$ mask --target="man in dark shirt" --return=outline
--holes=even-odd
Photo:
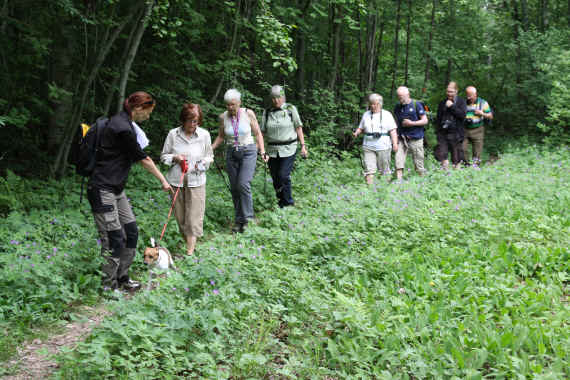
[[[103,256],[105,260],[102,270],[103,274],[103,285],[113,289],[120,287],[129,290],[135,290],[140,288],[140,284],[130,279],[128,273],[129,268],[135,256],[138,237],[138,229],[135,217],[124,191],[130,169],[134,163],[140,162],[142,166],[161,182],[163,190],[168,191],[172,190],[169,184],[155,165],[153,161],[140,147],[134,128],[134,123],[147,120],[154,109],[155,102],[150,95],[144,92],[136,92],[128,97],[124,104],[124,110],[110,119],[103,132],[95,169],[89,180],[87,193],[101,241]]]
[[[403,86],[397,89],[397,94],[399,102],[394,109],[394,114],[398,127],[398,149],[395,156],[396,175],[398,180],[402,180],[407,153],[410,149],[416,171],[421,175],[425,174],[424,161],[424,148],[423,144],[424,132],[424,126],[428,123],[428,119],[423,104],[417,101],[413,101],[410,96],[409,89]]]
[[[446,98],[439,103],[438,108],[436,122],[437,132],[436,130],[438,144],[435,151],[435,156],[445,170],[449,167],[449,162],[448,155],[451,151],[452,163],[456,169],[465,159],[462,145],[464,137],[464,122],[466,115],[466,101],[457,95],[458,89],[456,82],[450,82],[447,87],[446,94]]]

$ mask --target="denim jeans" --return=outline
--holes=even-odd
[[[284,207],[294,205],[294,201],[292,197],[291,184],[291,180],[290,175],[295,161],[296,153],[288,157],[282,157],[270,158],[268,163],[274,187],[278,201],[279,207]]]
[[[240,146],[238,151],[236,152],[233,146],[229,146],[226,151],[226,170],[228,174],[235,213],[235,222],[241,224],[247,223],[249,219],[253,219],[253,205],[251,189],[251,181],[254,175],[256,165],[257,149],[255,144],[251,144],[246,146]]]

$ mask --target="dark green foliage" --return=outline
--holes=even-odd
[[[384,95],[384,108],[391,110],[397,99],[391,85],[394,61],[396,1],[361,2],[302,0],[291,2],[246,0],[234,1],[163,0],[155,2],[149,27],[145,33],[129,76],[127,93],[141,89],[156,95],[158,105],[150,121],[144,126],[151,139],[150,153],[158,154],[167,131],[178,124],[178,113],[183,102],[190,101],[201,104],[206,112],[205,126],[215,134],[218,113],[223,111],[222,94],[227,88],[236,87],[245,93],[244,105],[259,112],[268,105],[267,90],[272,83],[286,84],[288,101],[297,105],[311,137],[308,141],[312,146],[327,149],[331,146],[350,148],[348,131],[354,128],[364,110],[363,100],[370,90]],[[492,1],[422,0],[402,3],[395,87],[407,83],[414,98],[427,101],[433,109],[443,97],[447,79],[457,81],[461,89],[474,84],[495,111],[494,132],[508,135],[525,135],[536,141],[549,136],[549,142],[560,142],[567,130],[564,112],[567,76],[568,49],[567,4],[523,1],[499,2]],[[22,174],[43,177],[63,174],[65,166],[60,159],[74,121],[92,120],[106,112],[114,113],[118,102],[116,90],[124,61],[140,16],[142,2],[104,2],[58,1],[46,4],[29,1],[5,1],[0,13],[0,32],[3,92],[0,96],[0,168]],[[94,65],[110,38],[123,21],[128,21],[112,43],[98,71]],[[433,38],[429,40],[433,4],[435,4]],[[366,71],[371,57],[373,68],[369,84]],[[409,12],[412,16],[408,37],[406,22]],[[408,61],[408,73],[404,72],[404,60]],[[85,88],[92,73],[95,79]]]

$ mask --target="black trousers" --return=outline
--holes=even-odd
[[[296,153],[288,157],[282,157],[270,158],[268,163],[271,175],[279,206],[284,207],[294,205],[294,201],[292,197],[291,184],[291,180],[290,175],[295,161]]]

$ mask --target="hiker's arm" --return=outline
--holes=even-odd
[[[408,119],[404,119],[402,123],[404,127],[405,126],[409,127],[412,126],[423,126],[427,124],[428,122],[427,116],[425,115],[426,114],[422,115],[420,119],[416,121],[412,121]]]
[[[352,134],[354,138],[361,134],[365,127],[365,122],[366,112],[365,112],[361,119],[359,126],[357,128]]]
[[[301,155],[306,158],[308,155],[308,154],[305,143],[302,125],[296,128],[297,139],[301,145]]]
[[[143,167],[160,181],[163,189],[165,191],[172,191],[172,189],[170,185],[160,171],[156,166],[150,156],[147,156],[147,157],[139,161]]]
[[[207,170],[208,169],[210,165],[214,160],[213,149],[212,150],[211,137],[209,132],[205,138],[205,150],[204,157],[202,160]]]
[[[253,133],[256,137],[256,141],[259,153],[264,161],[267,162],[269,158],[265,152],[264,140],[256,117],[254,112],[248,109],[247,112],[250,119],[251,129]]]
[[[398,148],[398,142],[397,133],[397,129],[393,129],[391,130],[390,131],[390,136],[392,144],[392,148],[393,152],[397,152]]]
[[[219,120],[219,129],[218,134],[211,146],[214,151],[219,145],[223,143],[225,135],[224,132],[224,122],[223,117],[224,116],[220,115]]]
[[[170,132],[166,137],[163,147],[160,158],[161,162],[169,166],[171,166],[176,162],[176,158],[174,154],[172,153],[173,143],[173,136]]]
[[[449,111],[454,115],[456,119],[462,121],[465,119],[466,113],[466,104],[461,98],[457,98],[459,99],[449,107]]]
[[[483,113],[482,116],[485,120],[486,119],[493,120],[493,116],[494,117],[492,112],[487,112],[489,113]]]
[[[479,116],[484,119],[493,120],[493,114],[491,109],[490,108],[489,104],[485,101],[484,105],[483,105],[482,109],[476,109],[475,112],[476,115]]]

